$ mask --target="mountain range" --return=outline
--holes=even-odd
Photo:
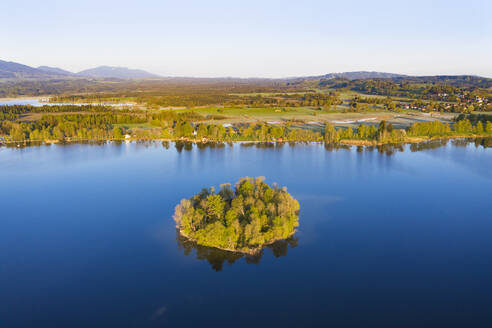
[[[16,78],[49,78],[52,74],[42,70],[38,69],[25,65],[13,62],[8,62],[0,60],[0,78],[7,78],[11,79]]]
[[[22,79],[51,79],[56,78],[60,79],[67,78],[90,78],[103,79],[107,78],[112,79],[138,79],[161,78],[161,76],[138,69],[132,69],[125,67],[102,66],[85,70],[75,73],[55,67],[44,66],[40,66],[36,68],[13,62],[4,61],[0,60],[0,81],[7,79],[9,80]],[[440,79],[447,76],[423,77],[381,72],[367,71],[355,71],[351,72],[330,73],[324,75],[286,78],[280,79],[288,82],[297,83],[308,80],[318,80],[340,78],[351,80],[358,79],[392,79],[394,80],[428,78]],[[220,80],[227,79],[235,79],[233,78],[219,78]],[[457,77],[461,76],[448,76],[447,78]],[[470,78],[478,78],[471,75]],[[174,79],[184,79],[178,77]],[[186,78],[193,80],[195,78]],[[260,77],[256,80],[262,80]]]
[[[0,78],[41,78],[81,77],[100,78],[133,79],[160,78],[160,76],[142,70],[123,67],[100,66],[95,68],[88,69],[77,73],[70,72],[56,67],[42,66],[35,68],[12,62],[8,62],[0,60]],[[333,73],[317,76],[299,77],[287,78],[286,80],[296,81],[305,80],[340,78],[353,79],[388,78],[406,77],[404,75],[389,73],[361,71],[351,72]]]
[[[407,77],[407,75],[398,74],[381,72],[369,71],[355,71],[352,72],[331,73],[319,76],[313,76],[312,79],[325,79],[342,78],[351,80],[358,79],[366,79],[385,78],[383,79],[390,78],[396,78]],[[304,79],[308,79],[312,77],[308,77]]]
[[[49,74],[59,75],[68,76],[76,76],[77,74],[64,70],[60,68],[55,67],[43,66],[39,66],[37,69],[45,72]]]
[[[95,68],[84,70],[76,74],[80,76],[85,76],[97,78],[108,78],[131,79],[154,78],[158,78],[160,76],[142,70],[136,69],[131,69],[124,67],[99,66]]]
[[[129,79],[159,78],[159,76],[142,70],[123,67],[119,67],[101,66],[76,73],[70,72],[57,67],[41,66],[36,68],[13,62],[9,62],[0,60],[0,79],[41,79],[56,78],[79,77],[102,78]]]

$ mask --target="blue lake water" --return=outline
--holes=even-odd
[[[0,327],[490,327],[492,320],[492,149],[465,142],[450,142],[440,147],[417,151],[415,146],[381,151],[355,148],[332,150],[318,144],[272,146],[244,145],[204,147],[155,143],[88,145],[56,145],[21,148],[0,148]],[[301,204],[299,231],[294,239],[265,250],[261,257],[239,258],[208,249],[194,248],[177,240],[172,214],[176,203],[205,187],[234,181],[243,176],[265,176],[268,183],[277,182],[288,190]]]

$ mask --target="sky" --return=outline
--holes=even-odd
[[[468,74],[492,77],[492,0],[412,0],[406,1],[390,0],[341,0],[337,1],[285,0],[230,0],[226,1],[160,0],[119,1],[67,0],[0,0],[0,59],[17,62],[36,67],[42,65],[59,67],[75,72],[100,65],[119,66],[142,69],[165,76],[223,77],[281,77],[319,75],[334,72],[366,70],[419,75],[452,74]]]

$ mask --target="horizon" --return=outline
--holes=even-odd
[[[492,5],[489,1],[477,0],[464,3],[456,1],[415,1],[410,4],[398,4],[385,0],[370,4],[360,1],[340,4],[312,1],[304,5],[292,2],[271,1],[267,3],[253,1],[246,4],[233,4],[223,1],[181,3],[144,1],[137,6],[130,2],[113,1],[97,2],[92,0],[75,4],[52,0],[42,3],[29,0],[15,1],[8,0],[0,4],[0,15],[5,25],[17,27],[0,30],[2,41],[2,59],[34,67],[44,66],[57,67],[73,72],[101,66],[124,67],[143,70],[164,77],[231,78],[280,78],[323,75],[328,73],[361,71],[384,72],[414,76],[455,75],[471,75],[492,78],[492,43],[490,33],[483,33],[492,30],[492,24],[488,18]]]
[[[103,68],[138,70],[155,75],[154,79],[165,78],[173,78],[218,79],[269,79],[274,80],[291,79],[313,77],[319,77],[332,74],[362,73],[374,73],[398,75],[402,76],[411,77],[441,76],[472,76],[482,78],[492,78],[488,76],[472,74],[444,74],[422,75],[414,75],[395,72],[386,72],[369,70],[347,71],[338,71],[319,73],[314,75],[270,77],[254,76],[247,76],[243,77],[237,76],[186,76],[170,75],[164,76],[144,69],[125,66],[120,66],[100,65],[86,68],[76,72],[57,66],[39,65],[41,66],[33,66],[13,61],[4,61],[11,63],[25,65],[35,69],[39,69],[43,67],[55,69],[60,69],[76,75],[88,70]]]

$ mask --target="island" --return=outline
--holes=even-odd
[[[213,187],[203,190],[189,199],[183,199],[175,208],[174,219],[180,235],[202,246],[218,248],[227,251],[249,254],[255,254],[261,251],[264,247],[277,241],[284,240],[294,235],[298,226],[299,203],[287,191],[286,187],[281,188],[275,183],[271,187],[264,182],[264,177],[251,178],[243,176],[235,185],[234,190],[230,183],[222,184],[218,194]]]

